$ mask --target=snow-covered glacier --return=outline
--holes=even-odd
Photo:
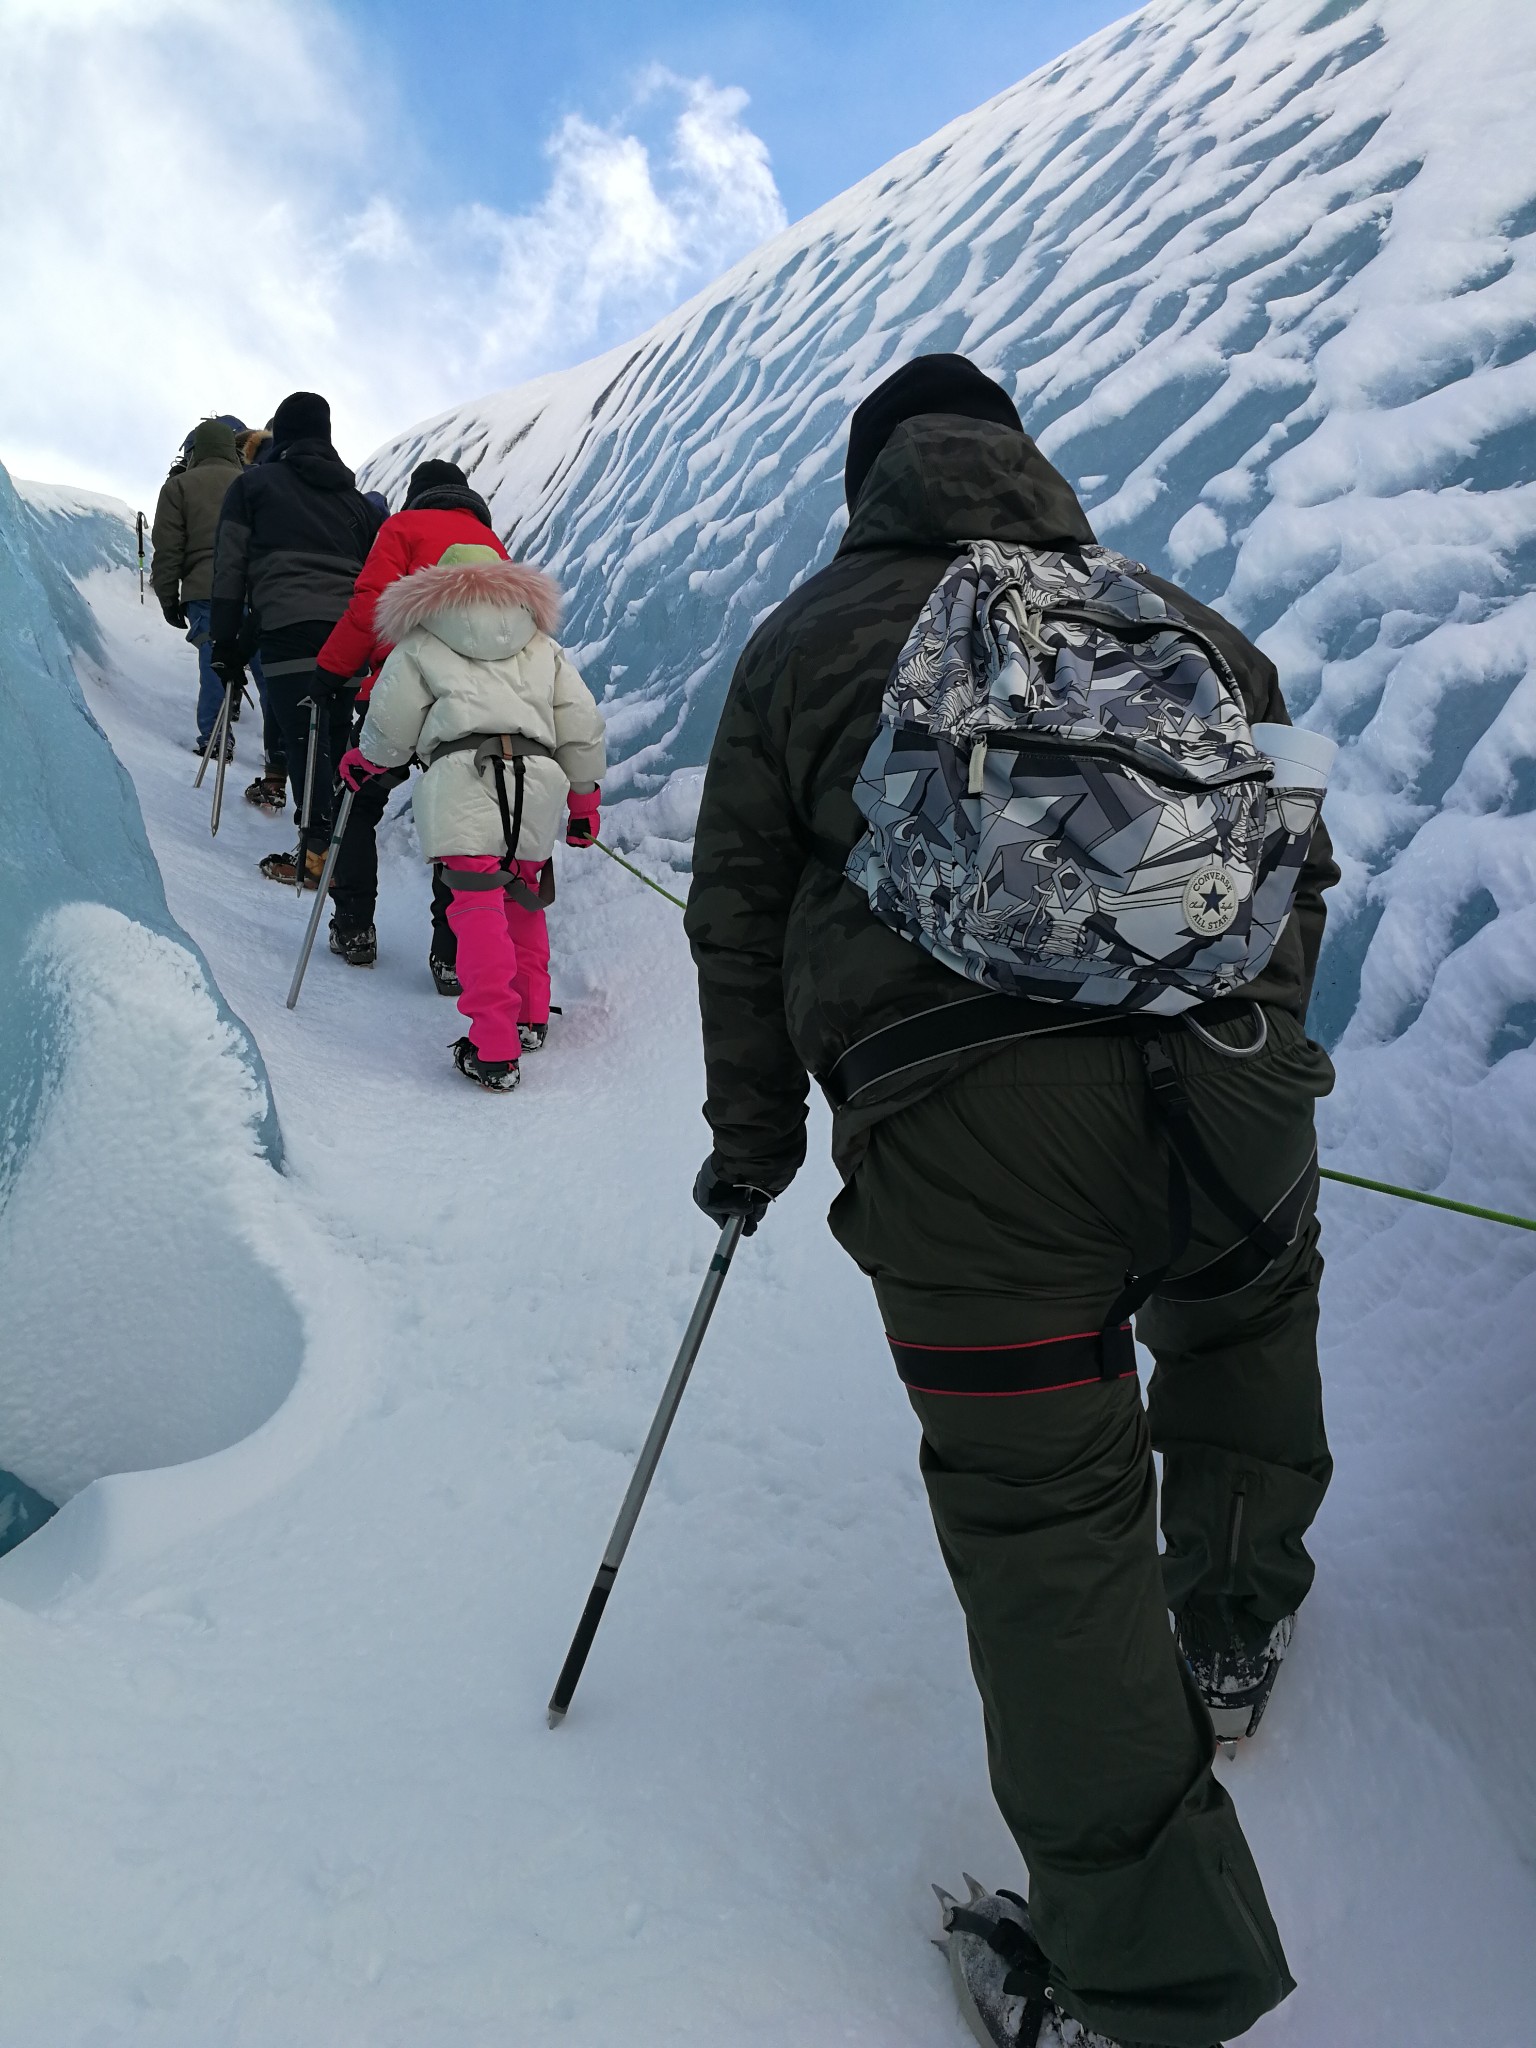
[[[685,860],[698,777],[733,661],[756,621],[832,551],[844,527],[841,476],[848,412],[886,371],[920,350],[963,350],[1009,386],[1029,431],[1077,486],[1100,536],[1220,604],[1275,656],[1296,718],[1342,743],[1327,813],[1342,864],[1311,1021],[1340,1067],[1322,1128],[1328,1161],[1344,1169],[1536,1215],[1536,680],[1536,152],[1530,140],[1536,9],[1519,0],[1155,0],[781,234],[627,348],[426,422],[376,453],[365,474],[397,504],[410,466],[429,454],[464,463],[511,546],[555,573],[568,593],[567,638],[603,698],[616,760],[609,793],[648,799],[617,827],[654,856]],[[1487,1782],[1527,1854],[1536,1844],[1536,1770],[1516,1736],[1536,1677],[1529,1389],[1520,1370],[1536,1300],[1531,1236],[1330,1190],[1328,1325],[1333,1413],[1341,1451],[1336,1541],[1391,1549],[1383,1596],[1360,1602],[1337,1652],[1377,1660]]]
[[[962,119],[770,243],[626,349],[427,422],[374,455],[365,475],[397,501],[410,466],[429,454],[460,460],[490,500],[506,539],[557,574],[569,593],[568,636],[606,698],[619,792],[644,793],[705,755],[731,665],[755,621],[833,548],[844,524],[840,473],[848,411],[883,372],[918,350],[963,350],[1009,385],[1028,429],[1078,486],[1101,536],[1222,605],[1276,656],[1295,715],[1346,743],[1331,815],[1344,864],[1314,1024],[1326,1041],[1394,1039],[1432,1002],[1439,967],[1529,900],[1536,777],[1527,664],[1536,609],[1536,173],[1525,86],[1536,58],[1536,11],[1505,0],[1470,0],[1449,34],[1444,11],[1413,0],[1162,0]],[[1495,975],[1478,997],[1477,1057],[1491,1060],[1533,1041],[1536,990]]]
[[[228,1202],[241,1172],[267,1173],[282,1161],[279,1126],[261,1055],[170,912],[132,784],[86,704],[73,661],[105,688],[115,687],[95,618],[74,580],[137,560],[131,513],[112,501],[12,482],[0,468],[0,757],[6,762],[6,800],[0,808],[0,1297],[7,1305],[0,1395],[0,1551],[35,1527],[40,1503],[70,1498],[103,1473],[173,1462],[224,1446],[264,1421],[292,1383],[299,1353],[298,1321],[277,1281],[242,1239]]]

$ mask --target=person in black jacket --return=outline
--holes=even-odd
[[[1315,1106],[1333,1071],[1304,1024],[1336,864],[1319,822],[1278,944],[1237,1002],[1201,1004],[1157,1034],[1215,1176],[1176,1175],[1140,1054],[1147,1020],[1012,996],[1011,1044],[966,1037],[978,986],[878,919],[845,867],[867,824],[853,792],[879,726],[884,688],[918,617],[965,541],[1079,554],[1098,545],[1076,494],[1025,433],[1009,394],[962,357],[934,354],[903,366],[853,413],[845,472],[850,524],[835,554],[760,625],[740,658],[714,741],[697,828],[687,926],[699,977],[711,1150],[694,1195],[713,1220],[756,1226],[805,1158],[808,1077],[820,1079],[834,1104],[833,1149],[845,1181],[828,1218],[839,1243],[871,1278],[895,1363],[922,1428],[921,1465],[942,1550],[965,1612],[996,1797],[1031,1873],[1027,1911],[1004,1894],[951,1911],[951,1967],[991,1986],[992,2041],[1079,2039],[1065,2014],[1099,2047],[1230,2040],[1293,1988],[1279,1936],[1229,1794],[1212,1770],[1217,1726],[1234,1739],[1254,1731],[1314,1572],[1305,1537],[1331,1477],[1319,1375]],[[1224,617],[1145,570],[1139,580],[1220,650],[1249,722],[1288,723],[1275,666]],[[838,1075],[849,1052],[921,1025],[928,1052],[843,1087]],[[1158,1366],[1143,1403],[1128,1326],[1131,1273],[1149,1277],[1135,1327]],[[1217,1178],[1240,1197],[1280,1249],[1253,1256]],[[1000,1912],[1013,1969],[975,1930]],[[1163,1453],[1160,1557],[1154,1450]]]
[[[316,656],[351,598],[353,585],[382,521],[379,513],[356,488],[355,478],[331,445],[330,409],[324,397],[300,391],[282,400],[273,418],[272,458],[246,470],[230,488],[223,505],[215,545],[211,613],[215,668],[225,677],[241,668],[251,653],[249,619],[253,620],[270,706],[282,731],[297,820],[307,761],[311,702],[319,707],[320,732],[310,817],[293,853],[271,854],[259,864],[267,877],[292,884],[302,862],[306,887],[317,886],[332,822],[336,762],[348,744],[351,693],[330,688],[316,670]]]

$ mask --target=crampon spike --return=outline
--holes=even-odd
[[[969,1903],[974,1904],[988,1896],[986,1887],[978,1882],[975,1878],[968,1873],[963,1872],[962,1877],[968,1888],[969,1896]]]
[[[957,1899],[939,1884],[933,1883],[931,1888],[942,1908],[949,1909],[953,1908],[959,1904]]]

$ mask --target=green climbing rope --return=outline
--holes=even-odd
[[[1518,1228],[1536,1231],[1536,1220],[1502,1212],[1327,1168],[1319,1168],[1321,1177],[1352,1186]],[[598,838],[593,841],[603,852],[650,888],[681,910],[687,909],[684,903]]]
[[[1536,1220],[1502,1212],[1326,1168],[1319,1168],[1321,1177],[1406,1200],[1461,1213],[1513,1227],[1536,1231]]]

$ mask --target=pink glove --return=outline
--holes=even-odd
[[[598,837],[600,826],[600,787],[581,794],[572,789],[568,794],[568,807],[569,815],[565,843],[574,846],[588,846]]]
[[[366,781],[388,771],[366,759],[359,747],[352,747],[341,757],[337,771],[342,781],[354,792],[358,791]]]

